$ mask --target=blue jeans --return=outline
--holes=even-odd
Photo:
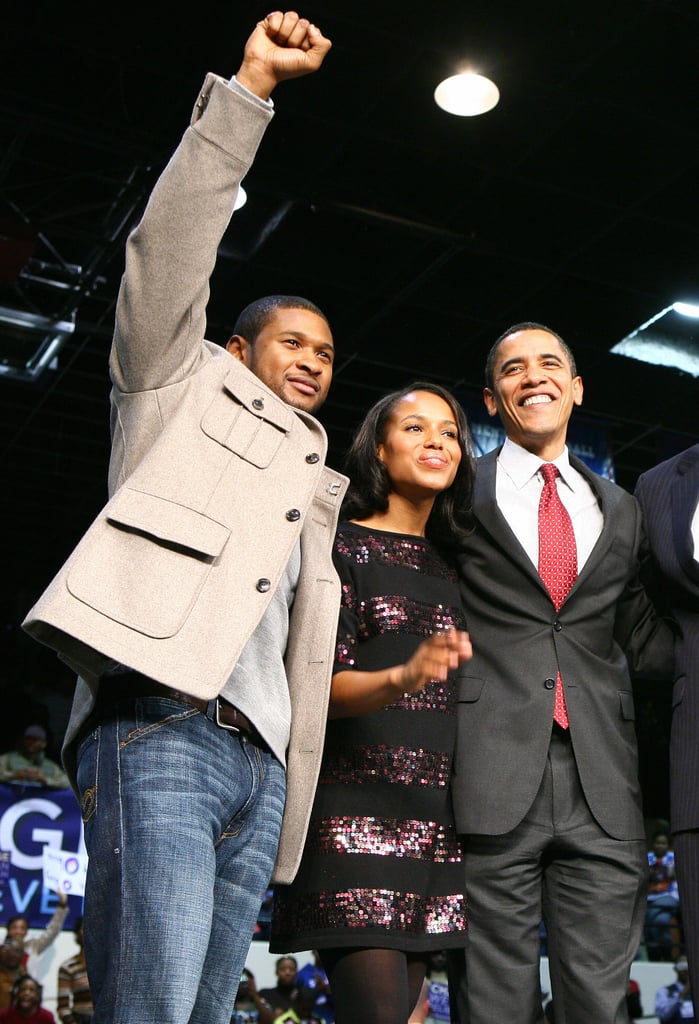
[[[225,729],[194,708],[169,699],[148,697],[119,700],[108,716],[81,738],[78,751],[78,778],[89,863],[86,888],[84,922],[85,950],[94,1005],[93,1024],[228,1024],[257,917],[274,866],[285,796],[285,772],[274,756],[242,735]]]

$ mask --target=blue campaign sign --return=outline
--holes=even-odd
[[[55,910],[57,902],[55,894],[43,886],[44,847],[85,854],[80,810],[72,790],[59,790],[23,785],[19,786],[0,784],[0,919],[6,921],[9,917],[21,914],[27,918],[31,927],[44,928]],[[81,902],[74,898],[70,903],[70,913],[66,928],[81,911]]]

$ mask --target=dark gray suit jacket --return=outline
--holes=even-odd
[[[699,637],[699,565],[694,558],[690,528],[692,516],[699,499],[699,444],[643,474],[639,479],[636,494],[643,510],[652,556],[652,581],[654,595],[660,607],[672,614],[679,626],[675,655],[671,746],[671,822],[673,831],[699,828]]]
[[[453,791],[458,828],[463,833],[506,834],[519,824],[534,800],[542,778],[551,735],[556,671],[561,669],[570,721],[570,733],[584,793],[595,819],[608,834],[617,839],[642,839],[644,834],[639,785],[633,699],[627,654],[638,671],[667,674],[673,643],[672,629],[658,618],[639,580],[639,561],[644,543],[640,510],[632,495],[593,473],[573,455],[570,462],[589,481],[600,502],[604,523],[601,535],[558,614],[534,566],[497,508],[495,492],[497,450],[478,460],[473,502],[473,531],[464,543],[459,557],[464,605],[474,650],[473,659],[462,667],[459,680],[459,732]]]

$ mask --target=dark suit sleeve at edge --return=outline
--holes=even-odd
[[[651,578],[652,561],[648,543],[641,523],[638,562],[636,571],[627,584],[618,603],[615,625],[615,638],[626,654],[633,675],[672,680],[674,668],[674,646],[676,627],[672,618],[662,616],[650,598],[646,583]]]

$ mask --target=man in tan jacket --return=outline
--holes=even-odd
[[[340,590],[330,550],[346,479],[325,469],[326,436],[312,414],[326,398],[332,375],[333,340],[325,315],[305,298],[270,296],[244,309],[225,350],[204,340],[209,280],[238,189],[272,114],[270,94],[279,81],[318,70],[331,45],[317,28],[295,14],[275,12],[255,26],[239,71],[231,81],[207,75],[189,127],[154,189],[143,218],[128,240],[110,366],[113,385],[110,500],[25,621],[27,631],[56,650],[80,675],[63,755],[81,803],[89,865],[84,920],[86,958],[95,1007],[93,1024],[228,1024],[258,910],[276,861],[279,881],[292,879],[302,848],[321,755]]]

